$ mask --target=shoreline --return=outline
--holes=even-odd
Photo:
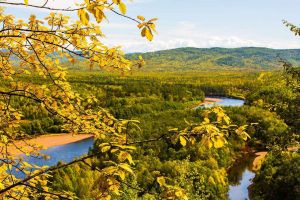
[[[223,100],[221,98],[213,97],[206,97],[204,101],[205,102],[219,102]]]
[[[254,171],[258,171],[260,168],[264,160],[268,153],[267,151],[261,151],[259,152],[255,152],[255,159],[253,161],[252,165],[253,165],[252,167]]]
[[[197,106],[202,106],[212,104],[219,102],[220,102],[223,100],[219,98],[207,97],[206,97],[203,102],[202,102]]]
[[[22,141],[16,141],[14,144],[22,149],[19,149],[14,146],[9,146],[8,148],[8,152],[13,156],[19,156],[25,153],[21,152],[23,151],[30,152],[43,150],[46,149],[53,147],[69,144],[77,142],[94,137],[94,135],[90,134],[55,134],[51,135],[45,135],[39,136],[35,138]]]

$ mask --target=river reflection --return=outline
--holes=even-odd
[[[255,174],[252,170],[252,164],[255,157],[254,155],[247,155],[234,164],[234,166],[229,170],[228,175],[229,182],[230,186],[229,189],[228,196],[230,200],[249,200],[249,194],[248,187],[252,184],[252,180],[255,176]]]

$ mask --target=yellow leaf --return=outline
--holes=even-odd
[[[138,19],[142,21],[146,20],[144,19],[146,18],[140,15],[136,17],[138,18]]]
[[[140,23],[136,26],[140,29],[146,25],[146,23],[144,21],[143,23]]]
[[[131,165],[132,163],[133,165],[133,161],[131,155],[129,153],[122,151],[121,151],[118,157],[118,159],[122,162],[123,162],[127,159]]]
[[[125,163],[121,164],[118,166],[128,172],[132,173],[133,175],[133,172],[129,165]]]
[[[177,190],[175,193],[175,194],[177,197],[181,197],[183,194],[182,190]]]
[[[88,25],[89,21],[89,16],[87,12],[83,9],[79,9],[81,10],[78,10],[78,15],[80,19],[80,20],[84,25]]]
[[[123,171],[118,171],[119,178],[120,177],[123,181],[125,178],[125,172]]]
[[[150,22],[147,23],[150,23],[158,20],[158,18],[154,18],[148,21]]]
[[[122,1],[120,0],[113,0],[113,3],[118,4]]]
[[[224,116],[223,121],[224,119],[224,121],[228,126],[230,123],[230,118],[228,116]]]
[[[157,178],[157,182],[158,182],[160,186],[165,186],[166,184],[165,178],[162,176],[161,176]]]
[[[153,40],[153,36],[152,31],[148,28],[146,28],[145,35],[148,40],[151,41]]]
[[[193,137],[192,137],[189,139],[191,144],[194,145],[196,143],[196,139]]]
[[[119,9],[122,14],[125,15],[127,10],[126,5],[124,3],[120,2],[119,5]]]
[[[105,146],[100,150],[104,153],[110,150],[111,146]]]
[[[120,150],[117,149],[113,149],[112,148],[111,153],[115,153]]]
[[[153,31],[156,33],[157,33],[156,29],[156,25],[152,23],[148,24],[148,25],[151,29]]]
[[[118,184],[114,184],[110,186],[109,189],[114,193],[117,195],[119,195],[119,185]]]
[[[185,147],[187,142],[186,143],[186,139],[182,136],[179,137],[180,140],[180,144],[184,147]]]
[[[101,23],[103,19],[104,17],[105,19],[105,16],[102,10],[97,8],[96,8],[95,12],[95,16],[97,23]]]
[[[0,181],[0,190],[4,189],[5,187]]]
[[[141,32],[141,36],[144,37],[146,36],[146,29],[148,28],[144,27]]]
[[[217,148],[222,148],[223,147],[225,143],[224,138],[218,137],[216,137],[218,138],[213,141],[214,143],[214,147]]]
[[[7,143],[8,141],[8,140],[7,136],[3,135],[1,135],[1,139],[2,141],[0,142]]]
[[[24,0],[25,5],[27,6],[28,4],[28,0]]]

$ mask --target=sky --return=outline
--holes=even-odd
[[[288,20],[296,25],[300,24],[300,17],[299,13],[300,5],[300,0],[132,0],[132,1],[127,0],[127,15],[134,17],[138,15],[144,15],[147,19],[154,18],[159,18],[157,25],[158,33],[155,37],[154,41],[150,42],[140,36],[140,32],[135,23],[131,21],[111,13],[107,13],[109,21],[102,24],[103,31],[106,36],[104,43],[110,46],[121,46],[125,52],[144,52],[169,49],[183,47],[196,47],[200,48],[221,47],[231,48],[242,47],[263,47],[281,49],[300,48],[300,37],[296,37],[282,24],[282,20]],[[5,12],[14,14],[19,18],[26,18],[30,12],[40,16],[46,15],[45,11],[41,11],[34,9],[27,9],[16,7],[8,7]],[[62,8],[71,7],[77,0],[50,0],[50,6],[54,6]],[[29,2],[41,4],[42,0],[29,0]],[[72,17],[76,18],[75,13]]]

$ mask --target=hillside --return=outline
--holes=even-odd
[[[229,70],[272,70],[280,67],[278,61],[280,58],[288,61],[295,65],[300,65],[300,49],[282,50],[252,47],[248,47],[246,48],[235,48],[231,49],[225,48],[211,48],[207,49],[203,48],[182,48],[146,53],[138,53],[128,54],[126,58],[133,59],[137,59],[139,55],[142,55],[147,64],[140,70],[145,71],[189,71],[206,70],[208,71],[220,69]]]

